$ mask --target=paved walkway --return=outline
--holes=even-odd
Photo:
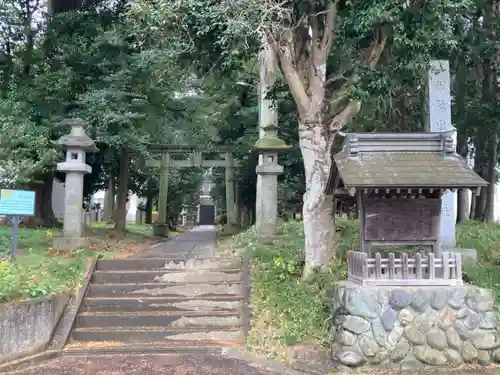
[[[136,258],[176,258],[180,259],[197,258],[209,258],[215,256],[216,239],[215,226],[207,226],[196,227],[181,235],[155,245],[149,250],[137,256]]]
[[[12,372],[11,375],[119,375],[280,375],[280,373],[260,370],[243,361],[225,358],[220,356],[199,354],[195,355],[163,354],[164,355],[132,356],[118,356],[80,357],[65,357],[57,358],[46,363],[26,370]]]

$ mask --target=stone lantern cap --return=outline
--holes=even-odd
[[[80,119],[70,119],[63,122],[64,125],[71,125],[71,129],[70,134],[62,136],[58,140],[53,142],[53,143],[66,149],[70,148],[74,148],[81,149],[87,152],[98,152],[99,150],[95,145],[94,141],[86,134],[84,129],[87,125],[87,123]]]
[[[254,146],[254,150],[260,153],[265,152],[276,152],[285,151],[291,149],[292,147],[286,144],[283,140],[278,137],[277,132],[277,126],[271,123],[266,125],[261,126],[261,128],[264,132],[264,136],[258,139]]]
[[[267,135],[262,138],[258,139],[253,148],[258,152],[262,153],[263,152],[277,152],[289,150],[294,147],[288,145],[281,139],[275,135]]]

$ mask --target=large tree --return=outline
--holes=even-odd
[[[219,53],[219,66],[223,69],[235,65],[234,61],[241,57],[242,52],[253,52],[263,36],[278,58],[280,70],[292,96],[297,110],[299,143],[304,165],[306,190],[303,199],[303,214],[305,231],[306,275],[313,269],[327,265],[334,247],[333,198],[327,194],[326,189],[332,164],[332,147],[336,136],[360,111],[362,103],[376,96],[389,98],[393,93],[392,77],[406,74],[408,80],[425,78],[428,61],[431,57],[440,57],[449,52],[452,43],[450,39],[453,17],[468,5],[468,1],[416,0],[405,1],[377,0],[361,1],[317,0],[226,0],[217,2],[196,0],[180,2],[158,1],[153,10],[148,0],[132,1],[132,12],[143,23],[146,15],[157,30],[164,31],[170,41],[174,35],[181,35],[186,41],[184,50],[194,49],[199,62],[211,54],[204,45],[211,39],[211,48]]]

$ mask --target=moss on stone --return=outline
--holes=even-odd
[[[259,139],[255,144],[255,148],[258,149],[268,149],[283,150],[291,148],[291,146],[288,146],[283,140],[276,136],[266,136],[264,137]]]

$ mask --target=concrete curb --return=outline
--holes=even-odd
[[[86,266],[83,283],[78,291],[76,296],[69,301],[54,330],[51,341],[41,352],[10,361],[0,365],[0,374],[8,374],[21,367],[30,366],[38,363],[42,361],[54,358],[60,355],[70,335],[72,328],[86,292],[91,278],[97,264],[98,257],[94,257],[89,260]]]
[[[12,372],[17,370],[21,367],[25,367],[34,365],[46,360],[52,359],[56,357],[60,354],[57,350],[46,350],[39,353],[28,356],[23,357],[0,365],[0,374],[12,374]]]
[[[97,265],[98,257],[94,257],[88,261],[84,274],[84,278],[82,286],[80,287],[76,296],[68,305],[64,312],[63,316],[57,326],[51,341],[47,349],[50,350],[55,350],[59,352],[63,349],[67,342],[86,293],[93,273]]]
[[[245,339],[251,328],[251,310],[250,306],[251,302],[251,288],[252,286],[251,263],[247,254],[243,254],[241,258],[241,273],[243,298],[241,310],[241,321],[243,326]]]
[[[255,355],[241,350],[236,348],[227,347],[222,349],[222,356],[228,358],[235,359],[247,362],[251,366],[262,370],[269,371],[277,372],[283,375],[308,375],[312,373],[295,370],[278,361],[273,360]]]

